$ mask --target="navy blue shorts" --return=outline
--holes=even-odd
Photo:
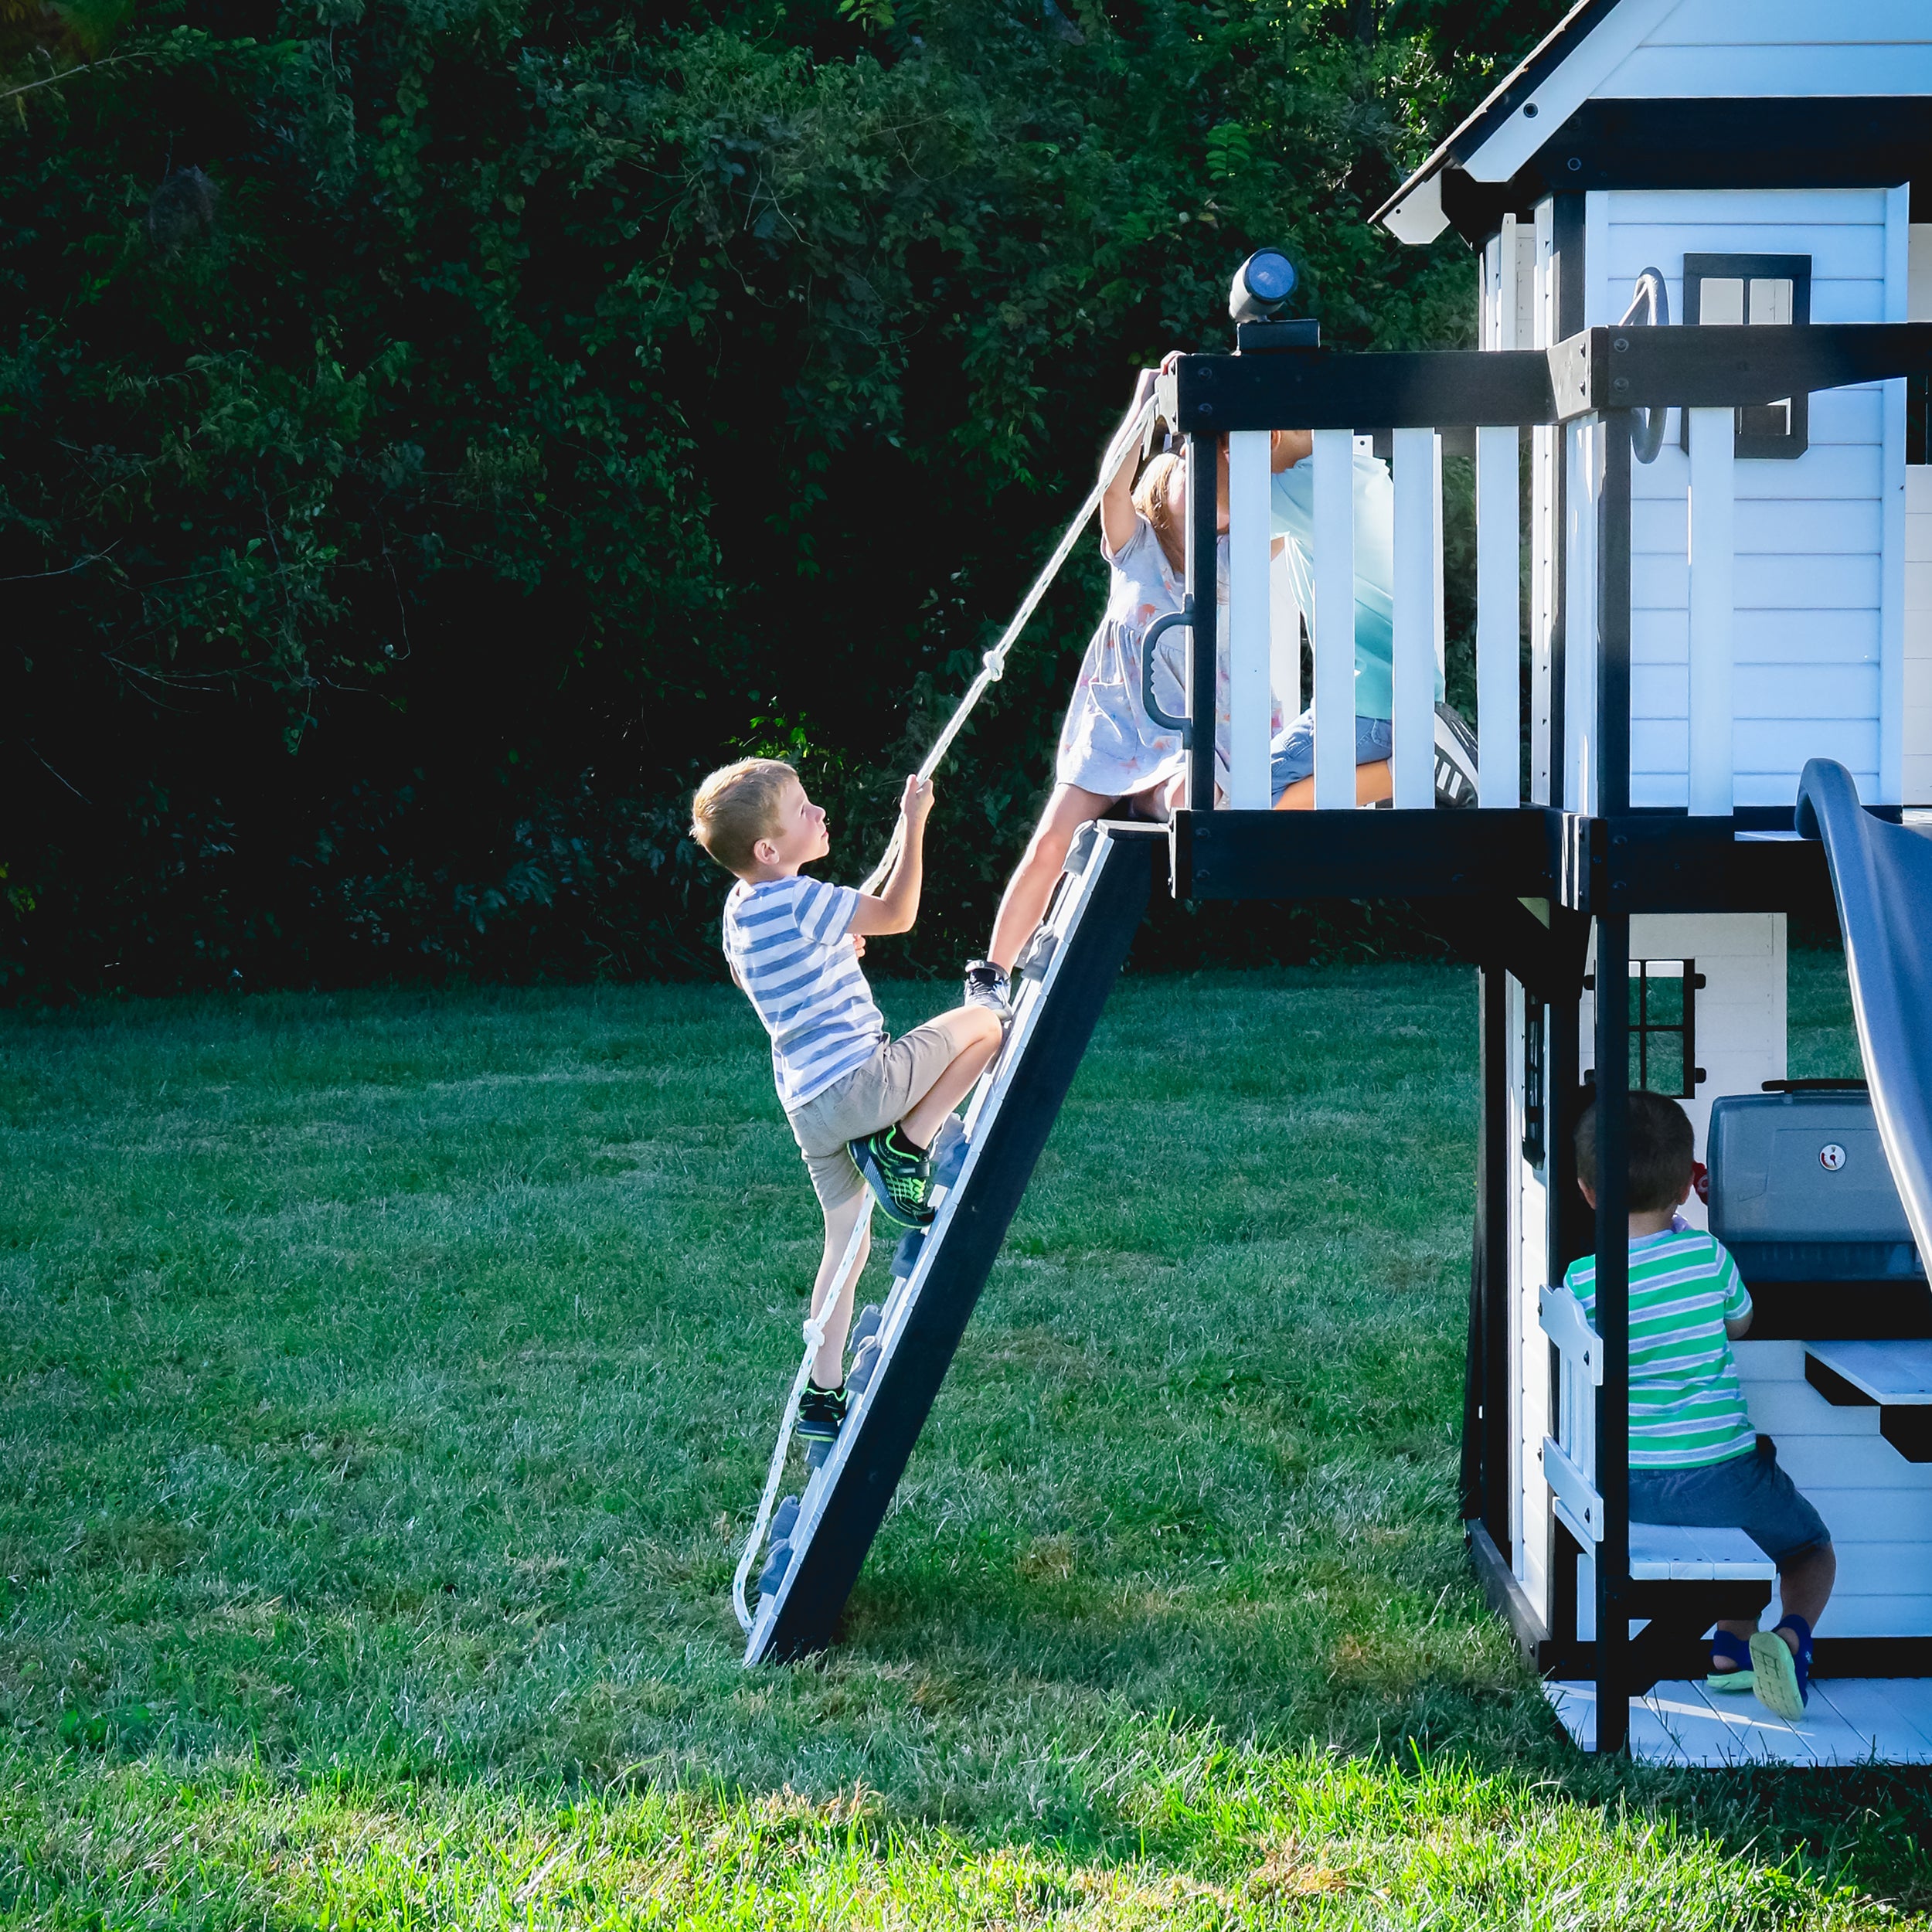
[[[1270,754],[1270,801],[1277,803],[1290,785],[1312,776],[1315,756],[1314,713],[1311,709],[1292,721],[1274,739]],[[1385,761],[1392,757],[1393,738],[1391,720],[1355,715],[1355,764],[1359,765]]]
[[[1794,1560],[1828,1545],[1832,1539],[1823,1520],[1777,1462],[1772,1438],[1760,1434],[1754,1451],[1711,1464],[1675,1469],[1631,1469],[1629,1514],[1632,1522],[1699,1527],[1740,1528],[1781,1570]]]

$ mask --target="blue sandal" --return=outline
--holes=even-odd
[[[1755,1675],[1747,1640],[1720,1630],[1713,1636],[1709,1672],[1705,1681],[1707,1689],[1729,1692],[1750,1692],[1755,1689]]]
[[[1812,1650],[1812,1632],[1807,1621],[1794,1613],[1784,1615],[1777,1630],[1789,1628],[1798,1640],[1795,1652],[1776,1631],[1758,1633],[1750,1639],[1750,1648],[1754,1672],[1753,1689],[1759,1700],[1776,1715],[1793,1723],[1801,1718],[1808,1699],[1808,1682]]]

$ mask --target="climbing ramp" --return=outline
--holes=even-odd
[[[940,1175],[957,1164],[930,1229],[902,1243],[893,1287],[869,1340],[855,1326],[855,1345],[870,1361],[839,1435],[796,1500],[781,1505],[746,1650],[746,1664],[792,1659],[826,1647],[957,1349],[1148,902],[1155,855],[1165,852],[1164,828],[1111,822],[1086,828],[1075,845],[1044,923],[1022,961],[1015,1021],[1000,1059],[976,1094],[965,1119],[963,1151],[937,1153]]]

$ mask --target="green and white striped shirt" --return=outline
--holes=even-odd
[[[1712,1464],[1753,1451],[1756,1440],[1724,1324],[1750,1314],[1753,1304],[1732,1257],[1711,1234],[1688,1229],[1630,1240],[1630,1465],[1634,1468],[1672,1469]],[[1571,1264],[1564,1281],[1594,1326],[1596,1258],[1587,1256]]]

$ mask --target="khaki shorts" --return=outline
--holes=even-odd
[[[955,1055],[955,1049],[943,1029],[928,1022],[882,1045],[872,1057],[787,1115],[818,1198],[828,1214],[850,1201],[866,1185],[848,1150],[848,1143],[900,1121],[934,1087]]]

